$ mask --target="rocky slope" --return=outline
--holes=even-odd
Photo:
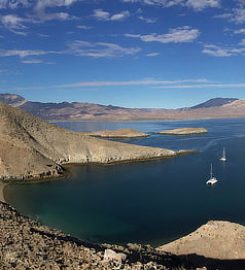
[[[123,120],[136,120],[159,119],[164,119],[168,120],[175,119],[198,119],[244,117],[245,115],[245,100],[240,100],[229,98],[216,98],[189,108],[171,109],[147,109],[127,108],[109,105],[108,106],[104,105],[80,102],[47,103],[35,102],[25,100],[23,97],[17,95],[5,94],[0,94],[0,101],[4,102],[13,106],[17,106],[26,111],[45,119],[52,120],[116,120],[114,121]]]
[[[158,134],[169,135],[187,135],[200,134],[207,133],[208,131],[207,129],[203,128],[176,128],[178,129],[166,130],[165,130],[158,132]]]
[[[24,270],[28,269],[49,270],[76,270],[123,269],[150,269],[160,269],[164,270],[171,269],[194,269],[191,264],[186,262],[184,259],[180,259],[176,256],[164,253],[158,252],[153,248],[149,246],[129,245],[124,247],[120,246],[102,245],[87,243],[65,234],[59,231],[40,225],[40,224],[21,215],[11,207],[6,204],[0,202],[0,270],[7,270],[13,269]],[[110,249],[118,254],[123,253],[126,259],[121,265],[118,261],[104,260],[104,251]],[[185,268],[184,265],[189,267]]]
[[[0,270],[16,269],[21,270],[31,269],[50,270],[100,270],[115,269],[136,270],[140,269],[149,270],[185,270],[200,269],[239,270],[245,269],[245,260],[227,259],[242,256],[236,256],[236,252],[241,255],[244,250],[241,245],[242,237],[244,237],[244,227],[236,224],[228,223],[222,227],[218,227],[225,230],[202,229],[200,232],[204,239],[196,238],[203,242],[192,242],[192,245],[185,244],[189,251],[194,253],[198,250],[202,249],[211,250],[206,254],[212,257],[198,256],[195,254],[179,256],[152,247],[148,245],[130,244],[123,246],[105,244],[101,245],[85,242],[54,229],[49,228],[20,214],[14,209],[8,205],[0,202]],[[116,260],[111,257],[105,260],[104,254],[107,249],[126,260],[120,261]],[[220,245],[210,245],[210,237],[215,241],[220,241]],[[181,248],[184,254],[188,251],[183,249],[184,245]],[[225,259],[218,259],[221,255]],[[230,238],[225,235],[229,232]],[[219,224],[219,222],[213,222],[213,224]],[[208,224],[203,227],[208,228]],[[221,239],[224,234],[224,240]],[[223,249],[228,252],[224,253]],[[229,231],[225,229],[229,227]]]
[[[174,151],[166,149],[140,146],[98,139],[75,132],[69,131],[50,124],[40,119],[11,106],[4,104],[0,104],[0,178],[8,180],[12,177],[21,179],[26,178],[56,176],[63,173],[62,164],[75,163],[97,163],[106,164],[116,162],[144,160],[170,157],[174,157],[179,153]]]

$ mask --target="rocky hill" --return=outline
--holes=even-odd
[[[179,153],[174,151],[166,149],[140,146],[135,145],[104,140],[88,136],[85,136],[81,133],[69,131],[50,124],[43,120],[21,110],[2,103],[0,103],[0,179],[9,180],[13,178],[25,179],[52,176],[57,176],[64,173],[61,165],[71,163],[97,163],[106,164],[116,162],[144,160],[170,157],[174,157]]]
[[[89,103],[78,102],[46,103],[28,101],[21,97],[16,95],[6,94],[0,94],[0,101],[4,102],[10,105],[17,106],[26,111],[45,119],[52,120],[127,120],[131,120],[164,119],[168,120],[175,119],[197,119],[243,117],[245,116],[245,100],[239,100],[231,98],[219,98],[213,99],[189,108],[171,109],[148,109],[126,108],[110,105],[109,106]]]
[[[147,270],[206,270],[208,269],[213,270],[217,269],[222,270],[241,270],[245,269],[244,247],[244,227],[237,224],[226,222],[224,226],[219,222],[214,221],[203,226],[193,234],[193,241],[184,243],[180,247],[180,249],[169,248],[167,249],[182,255],[177,255],[164,251],[164,246],[160,249],[156,249],[148,245],[130,244],[123,246],[105,244],[101,245],[86,242],[65,234],[60,231],[46,227],[35,221],[23,216],[10,206],[0,202],[0,269],[4,270],[17,269],[44,269],[89,270],[111,270],[115,269],[134,270],[142,269]],[[200,250],[208,250],[204,255],[198,255]],[[109,251],[113,256],[105,257],[105,251]],[[170,247],[175,245],[175,242],[166,245]],[[211,238],[217,245],[209,243]],[[218,226],[219,230],[212,228]],[[229,232],[230,238],[226,237]],[[222,235],[224,235],[224,239],[222,241]],[[120,262],[117,260],[123,258]]]

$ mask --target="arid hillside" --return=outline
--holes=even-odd
[[[2,103],[0,103],[0,178],[7,180],[12,178],[29,178],[38,177],[55,176],[63,173],[62,164],[75,163],[97,163],[106,164],[115,162],[143,160],[169,157],[173,157],[179,154],[174,151],[166,149],[139,146],[135,145],[116,142],[95,138],[60,128],[21,110]]]

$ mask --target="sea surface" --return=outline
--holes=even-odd
[[[149,133],[151,137],[119,140],[129,143],[174,149],[197,149],[199,153],[176,157],[172,159],[104,166],[88,165],[68,167],[72,173],[67,179],[45,183],[35,184],[25,184],[8,185],[5,191],[6,200],[24,214],[37,219],[47,225],[61,229],[65,232],[85,240],[102,243],[106,242],[123,244],[129,242],[146,243],[157,245],[165,243],[187,234],[209,220],[227,220],[240,223],[245,225],[245,119],[231,119],[227,120],[177,121],[101,122],[60,122],[56,124],[75,131],[91,131],[105,129],[132,128]],[[204,127],[209,130],[208,134],[189,136],[171,136],[154,134],[158,131],[178,127]],[[214,175],[220,180],[215,187],[207,187],[206,182],[210,176],[210,163],[213,163]],[[219,161],[224,146],[226,148],[227,156],[227,162]]]

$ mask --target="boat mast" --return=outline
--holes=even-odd
[[[210,174],[212,180],[213,177],[213,173],[212,162],[211,165],[211,169]]]
[[[226,156],[226,152],[224,147],[223,149],[223,157],[225,160]]]

